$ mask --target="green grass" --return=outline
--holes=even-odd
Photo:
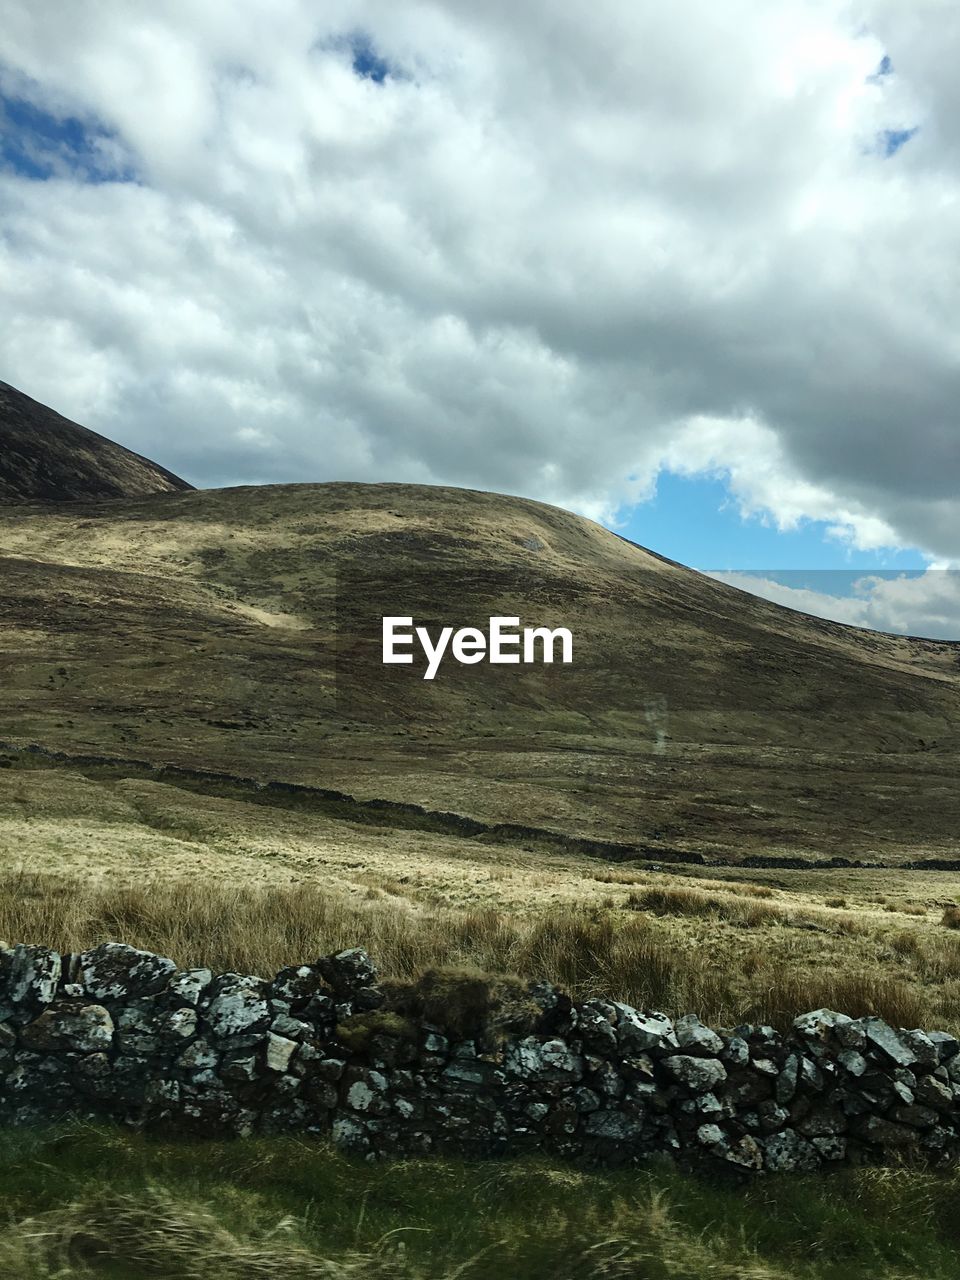
[[[660,1167],[642,1171],[583,1172],[542,1160],[473,1164],[434,1159],[378,1164],[351,1161],[320,1143],[282,1139],[197,1143],[152,1140],[115,1129],[76,1126],[57,1131],[0,1133],[0,1195],[7,1220],[0,1227],[0,1277],[21,1280],[71,1280],[75,1277],[175,1277],[179,1280],[314,1280],[455,1280],[606,1280],[779,1280],[817,1278],[821,1280],[955,1280],[960,1271],[960,1174],[854,1168],[812,1178],[779,1177],[746,1185],[722,1185]]]

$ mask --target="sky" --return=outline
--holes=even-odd
[[[113,0],[6,0],[0,59],[0,377],[68,416],[161,462],[200,486],[335,478],[443,483],[521,494],[583,512],[656,551],[806,610],[878,628],[960,639],[960,78],[960,8],[951,0],[724,0],[637,4],[622,0],[433,0],[246,0],[241,12],[226,0],[156,0],[148,9]]]

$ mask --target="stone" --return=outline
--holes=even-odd
[[[878,1017],[868,1017],[861,1020],[868,1044],[882,1051],[884,1055],[898,1065],[908,1067],[917,1061],[915,1051],[900,1034]]]
[[[107,942],[81,954],[79,966],[82,982],[87,993],[97,1001],[126,999],[155,994],[165,988],[176,971],[176,965],[172,960],[120,943]]]
[[[848,1073],[856,1078],[860,1077],[866,1072],[868,1065],[866,1058],[858,1051],[854,1049],[845,1049],[838,1054],[838,1061]]]
[[[194,1008],[187,1006],[172,1010],[160,1016],[157,1020],[157,1027],[161,1038],[172,1042],[187,1041],[197,1034],[198,1024],[198,1017],[197,1012]]]
[[[924,1077],[919,1081],[915,1093],[915,1098],[920,1103],[940,1111],[948,1111],[952,1109],[953,1101],[953,1091],[949,1086],[931,1074]]]
[[[507,1073],[527,1078],[539,1078],[545,1080],[579,1081],[582,1077],[584,1065],[582,1057],[572,1052],[563,1040],[540,1041],[536,1036],[531,1036],[509,1044],[506,1052],[504,1066]]]
[[[269,1031],[267,1037],[265,1055],[265,1062],[268,1069],[275,1072],[282,1073],[286,1072],[290,1064],[292,1058],[298,1047],[297,1042]]]
[[[311,965],[287,966],[280,970],[270,984],[270,997],[284,1000],[291,1004],[303,1005],[320,992],[326,994],[324,978],[318,966]]]
[[[858,1137],[885,1150],[897,1151],[909,1148],[916,1145],[918,1138],[917,1130],[907,1125],[898,1124],[876,1115],[866,1115],[855,1122],[854,1131]]]
[[[102,1052],[112,1046],[115,1028],[110,1014],[104,1007],[97,1005],[52,1004],[22,1031],[22,1041],[29,1048],[39,1051],[73,1052],[82,1054]]]
[[[292,1040],[299,1041],[310,1038],[314,1032],[310,1024],[286,1014],[280,1014],[271,1021],[270,1030],[279,1036]]]
[[[845,1022],[838,1022],[833,1029],[833,1034],[836,1041],[842,1048],[863,1051],[867,1045],[867,1037],[861,1020],[852,1020]]]
[[[948,1033],[938,1031],[928,1032],[928,1037],[937,1048],[939,1060],[942,1064],[956,1056],[960,1051],[960,1041]]]
[[[738,1036],[733,1036],[727,1042],[721,1056],[730,1066],[746,1066],[749,1061],[749,1046],[746,1040]]]
[[[577,1029],[589,1049],[602,1054],[613,1054],[617,1048],[617,1033],[616,1029],[617,1009],[612,1003],[596,999],[588,999],[580,1006]]]
[[[367,952],[361,948],[351,948],[326,957],[317,962],[316,967],[339,996],[350,995],[361,989],[372,987],[377,975],[376,967]]]
[[[608,1098],[618,1098],[622,1096],[626,1087],[624,1080],[613,1063],[608,1061],[594,1060],[594,1064],[589,1064],[590,1068],[590,1084],[599,1092]]]
[[[939,1064],[939,1053],[937,1044],[920,1029],[902,1031],[901,1037],[913,1053],[914,1057],[914,1063],[921,1066],[934,1067]]]
[[[811,1144],[823,1160],[830,1161],[841,1161],[846,1158],[847,1150],[847,1138],[839,1134],[811,1138]]]
[[[737,1106],[748,1106],[769,1098],[772,1091],[772,1081],[765,1076],[751,1071],[741,1070],[731,1077],[725,1090],[726,1097]]]
[[[845,1133],[847,1128],[847,1119],[843,1112],[835,1108],[823,1107],[815,1107],[807,1116],[796,1122],[796,1128],[799,1133],[808,1138],[832,1136]]]
[[[49,1004],[55,997],[62,970],[61,954],[44,947],[18,943],[12,950],[8,980],[8,997],[13,1004]]]
[[[195,1008],[199,1005],[202,995],[214,978],[211,970],[204,968],[175,972],[168,983],[168,990],[173,1001],[177,1003],[182,1003]]]
[[[805,1092],[811,1093],[818,1093],[822,1091],[824,1086],[824,1079],[822,1071],[812,1059],[805,1056],[800,1059],[798,1087]]]
[[[116,1024],[118,1042],[121,1052],[126,1054],[149,1055],[157,1054],[159,1047],[159,1039],[155,1022],[144,1009],[134,1006],[129,1006],[119,1011]]]
[[[583,1131],[587,1136],[619,1142],[627,1142],[640,1136],[642,1129],[640,1120],[616,1110],[602,1109],[586,1115],[583,1120]]]
[[[817,1168],[819,1161],[819,1153],[814,1145],[792,1129],[788,1129],[758,1140],[763,1153],[764,1167],[771,1172],[808,1171]]]
[[[776,1077],[780,1074],[777,1065],[772,1059],[762,1057],[752,1058],[751,1064],[754,1070],[762,1075],[772,1077]]]
[[[725,1141],[726,1136],[721,1128],[713,1122],[699,1126],[696,1132],[697,1139],[700,1144],[706,1146],[715,1146]]]
[[[253,1053],[232,1052],[224,1055],[220,1069],[220,1073],[224,1078],[241,1082],[254,1082],[260,1074],[258,1061]]]
[[[390,1105],[387,1098],[388,1082],[383,1074],[375,1070],[364,1070],[358,1069],[355,1073],[355,1077],[348,1087],[345,1100],[348,1107],[355,1111],[372,1116],[381,1116],[389,1113]]]
[[[921,1105],[913,1104],[911,1105],[902,1105],[892,1108],[889,1114],[890,1119],[897,1123],[920,1129],[932,1128],[937,1124],[938,1118],[937,1112],[930,1108]]]
[[[694,1102],[695,1109],[702,1115],[718,1115],[723,1113],[724,1107],[713,1092],[698,1094]]]
[[[671,1021],[665,1014],[658,1012],[641,1013],[629,1005],[618,1002],[611,1002],[617,1014],[617,1040],[621,1051],[624,1055],[651,1050],[666,1051],[679,1048]]]
[[[722,1159],[726,1162],[750,1170],[758,1170],[762,1168],[763,1162],[763,1152],[758,1142],[749,1135],[743,1135],[735,1142],[729,1143],[726,1148],[720,1152]]]
[[[795,1053],[791,1053],[787,1058],[776,1079],[775,1096],[778,1104],[783,1105],[790,1102],[796,1093],[798,1083],[800,1067],[800,1057]]]
[[[353,1117],[340,1117],[333,1121],[331,1134],[333,1142],[338,1148],[347,1152],[361,1154],[369,1150],[370,1143],[366,1128],[359,1120]]]
[[[489,1081],[485,1064],[460,1060],[454,1060],[445,1067],[441,1074],[443,1079],[452,1083],[480,1087]]]
[[[266,1029],[270,1019],[270,1012],[265,995],[267,984],[260,978],[229,973],[216,979],[210,988],[206,1000],[205,1017],[215,1036],[226,1037]]]
[[[823,1044],[828,1043],[838,1027],[850,1024],[853,1020],[849,1016],[824,1008],[798,1016],[793,1023],[794,1032],[800,1037]]]
[[[701,1022],[695,1015],[690,1014],[680,1018],[673,1026],[678,1046],[688,1052],[714,1056],[720,1053],[724,1047],[723,1041],[719,1035]]]
[[[220,1056],[205,1039],[198,1039],[181,1053],[177,1059],[177,1065],[186,1070],[204,1070],[216,1067],[219,1061]]]
[[[717,1059],[700,1058],[689,1055],[674,1055],[664,1059],[662,1065],[671,1077],[695,1093],[711,1091],[728,1078],[725,1066]]]
[[[764,1133],[771,1133],[779,1131],[787,1125],[790,1115],[786,1109],[775,1104],[772,1099],[767,1099],[759,1103],[757,1110],[758,1124]]]
[[[41,947],[0,948],[0,1118],[5,1123],[35,1123],[71,1112],[225,1134],[334,1131],[336,1144],[371,1159],[440,1149],[501,1156],[540,1147],[609,1164],[630,1164],[655,1152],[747,1172],[815,1169],[824,1162],[890,1160],[915,1153],[938,1165],[960,1154],[960,1050],[947,1033],[893,1028],[878,1018],[851,1019],[824,1008],[799,1017],[786,1041],[771,1027],[740,1027],[722,1036],[690,1014],[677,1020],[598,998],[577,1005],[550,984],[533,984],[536,1035],[465,1039],[451,1044],[436,1024],[418,1023],[404,1036],[375,1032],[347,1060],[324,1056],[337,1042],[334,1018],[383,1003],[367,953],[351,948],[311,965],[289,967],[270,981],[247,975],[171,969],[172,961],[120,943],[65,957]]]

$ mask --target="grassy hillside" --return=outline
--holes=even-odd
[[[768,854],[895,860],[960,856],[960,797],[954,784],[960,750],[960,645],[863,632],[779,608],[653,555],[584,519],[535,502],[470,491],[415,486],[331,484],[273,486],[170,494],[130,500],[0,508],[0,738],[83,754],[163,762],[264,780],[286,780],[458,814],[487,824],[507,822],[624,844],[655,858],[693,852],[725,860]],[[381,667],[379,616],[400,611],[432,626],[483,621],[491,614],[518,615],[524,623],[568,626],[576,637],[574,665],[524,669],[446,664],[431,684],[415,669]]]

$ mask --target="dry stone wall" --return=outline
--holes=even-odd
[[[443,1023],[389,1012],[370,957],[356,948],[283,970],[273,978],[177,968],[173,961],[115,942],[65,956],[39,946],[0,947],[0,1124],[22,1125],[75,1115],[206,1135],[294,1132],[331,1135],[338,1146],[369,1158],[431,1151],[488,1156],[542,1150],[588,1163],[626,1164],[665,1154],[680,1163],[759,1173],[814,1169],[833,1162],[879,1162],[917,1154],[939,1164],[960,1152],[960,1043],[949,1033],[894,1029],[875,1017],[855,1019],[824,1009],[800,1016],[786,1037],[766,1025],[715,1031],[691,1015],[676,1020],[612,1000],[592,999],[577,1003],[544,982],[528,988],[529,1033],[504,1035],[485,1027],[455,1037]]]

